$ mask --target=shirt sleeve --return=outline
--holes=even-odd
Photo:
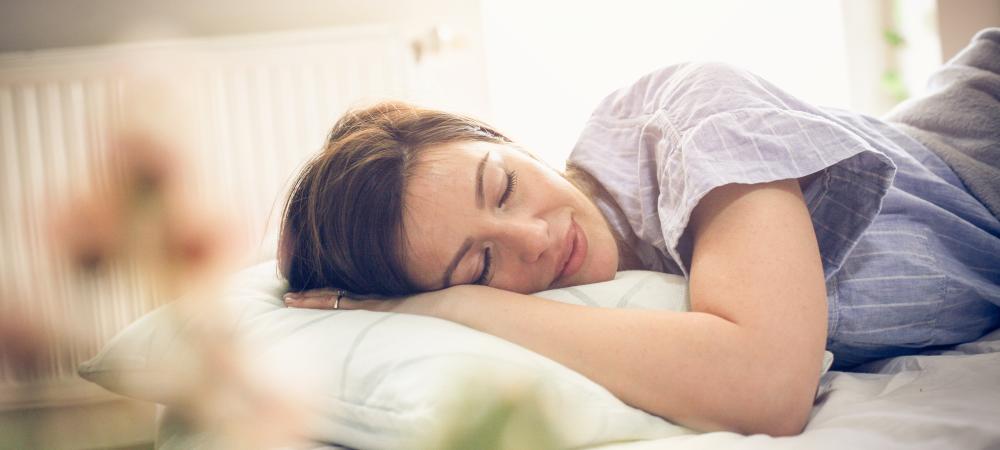
[[[660,194],[657,199],[659,217],[664,240],[670,255],[687,275],[690,264],[690,237],[685,234],[691,213],[700,200],[714,188],[732,183],[753,184],[801,177],[818,172],[823,172],[804,193],[823,261],[824,274],[827,279],[840,268],[847,254],[880,211],[882,199],[891,185],[896,168],[888,157],[848,130],[833,122],[806,114],[776,110],[740,110],[717,114],[686,134],[678,149],[667,155],[659,175]]]
[[[878,150],[860,133],[818,108],[804,103],[747,72],[724,65],[713,64],[681,69],[686,71],[678,81],[677,72],[652,90],[647,86],[642,104],[649,114],[638,136],[639,165],[656,169],[644,173],[640,169],[639,190],[653,195],[640,195],[646,229],[658,228],[666,251],[687,277],[690,267],[691,239],[686,229],[691,213],[700,200],[712,189],[731,183],[752,184],[802,177],[818,172],[823,173],[803,192],[819,245],[825,276],[828,280],[842,265],[847,255],[881,209],[882,200],[892,183],[897,168],[886,154]]]

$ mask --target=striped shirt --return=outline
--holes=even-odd
[[[974,340],[1000,324],[1000,222],[966,190],[952,170],[924,146],[886,123],[864,115],[806,104],[747,71],[716,63],[690,63],[659,69],[605,98],[590,117],[568,161],[592,174],[608,192],[618,208],[598,201],[599,206],[618,233],[630,240],[645,269],[688,275],[693,244],[685,228],[696,203],[713,188],[731,183],[754,184],[821,173],[803,192],[820,249],[828,297],[828,348],[836,357],[834,368],[847,368],[871,360]]]

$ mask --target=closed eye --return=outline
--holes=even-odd
[[[506,170],[506,186],[497,205],[501,208],[507,202],[516,189],[518,180],[516,170]],[[474,283],[478,285],[488,285],[492,277],[491,269],[492,263],[492,257],[490,248],[486,248],[483,253],[483,270],[480,275]]]
[[[498,206],[502,207],[513,193],[516,188],[518,179],[516,170],[510,170],[506,172],[507,177],[507,182],[506,187],[503,193],[500,198]]]
[[[478,285],[486,285],[488,284],[492,259],[491,254],[490,248],[486,248],[484,251],[484,266],[483,270],[481,274],[474,283]]]

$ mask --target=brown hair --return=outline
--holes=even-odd
[[[283,213],[279,244],[279,265],[293,292],[321,288],[336,288],[359,294],[398,296],[411,294],[419,291],[407,277],[402,266],[403,235],[402,231],[403,191],[412,173],[420,151],[431,146],[458,141],[484,141],[496,143],[512,143],[509,139],[485,123],[469,117],[441,111],[420,108],[403,102],[384,102],[349,111],[335,123],[322,151],[308,162],[294,182]]]

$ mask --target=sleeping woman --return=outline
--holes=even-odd
[[[745,71],[719,64],[681,64],[658,70],[605,98],[591,117],[561,173],[489,125],[468,117],[392,101],[348,112],[334,126],[324,149],[304,169],[293,186],[283,217],[278,263],[291,288],[285,302],[292,307],[389,311],[439,317],[500,337],[553,359],[599,383],[626,403],[693,429],[794,436],[804,430],[816,394],[824,348],[835,353],[835,369],[848,369],[870,361],[974,340],[1000,325],[1000,222],[988,206],[930,146],[901,131],[900,125],[845,111],[811,106]],[[680,274],[687,278],[691,312],[599,308],[566,304],[530,295],[543,290],[605,281],[630,268]],[[1000,30],[979,40],[1000,48]],[[984,116],[985,126],[996,126],[996,117]]]

